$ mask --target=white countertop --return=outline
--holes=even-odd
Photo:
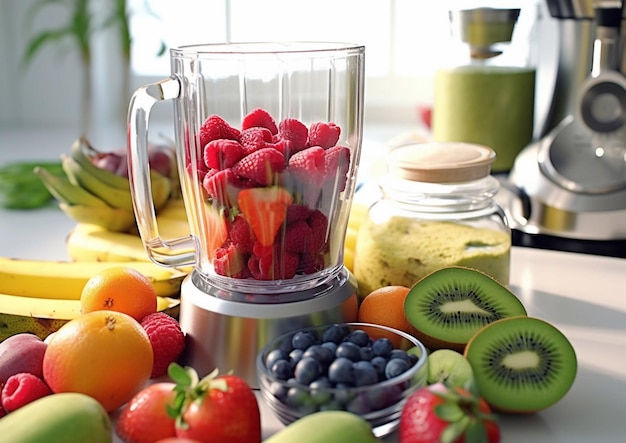
[[[577,377],[571,390],[559,403],[541,412],[527,416],[511,415],[500,415],[503,443],[590,443],[616,443],[625,441],[626,429],[626,260],[588,255],[523,248],[513,248],[511,268],[511,289],[523,301],[530,315],[542,318],[556,325],[572,342],[577,353],[579,364]],[[27,258],[62,259],[67,257],[64,247],[65,237],[74,224],[59,209],[53,207],[32,211],[14,211],[0,210],[0,256]],[[15,146],[16,136],[0,132],[0,164],[13,159],[57,159],[60,152],[65,152],[73,140],[60,133],[47,136],[48,151],[37,134],[25,135],[22,147]],[[265,436],[276,431],[281,426],[262,403],[262,416]],[[396,441],[395,436],[390,436],[387,441]]]

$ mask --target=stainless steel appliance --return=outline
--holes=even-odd
[[[506,182],[507,189],[514,191],[505,195],[503,204],[507,209],[514,234],[514,244],[622,257],[626,257],[626,87],[624,45],[626,32],[622,32],[623,2],[605,0],[569,1],[547,0],[548,8],[558,27],[559,48],[553,98],[540,139],[525,148],[517,158]]]

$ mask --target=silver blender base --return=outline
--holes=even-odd
[[[260,297],[264,302],[236,301],[251,298],[250,294],[235,293],[215,287],[206,287],[206,282],[202,281],[195,271],[188,275],[182,284],[179,323],[187,337],[186,348],[183,363],[196,369],[201,377],[218,368],[221,374],[232,370],[233,374],[243,378],[254,388],[259,388],[256,373],[256,358],[259,351],[271,340],[281,335],[301,328],[341,322],[356,321],[357,311],[356,283],[345,268],[330,281],[320,287],[297,294],[276,295],[271,297]]]

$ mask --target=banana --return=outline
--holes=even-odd
[[[130,190],[130,183],[126,189],[118,188],[109,184],[110,182],[102,181],[96,176],[91,173],[91,170],[85,169],[69,155],[61,154],[61,160],[63,169],[67,176],[69,181],[75,185],[80,186],[100,198],[110,206],[127,210],[133,212],[133,205]]]
[[[50,334],[54,332],[71,319],[78,317],[81,313],[80,300],[27,297],[0,293],[0,341],[18,333],[32,333],[44,339]],[[168,297],[157,297],[157,310],[178,318],[180,301],[179,299]]]
[[[135,227],[136,225],[134,213],[128,210],[106,206],[71,205],[60,201],[59,206],[62,211],[71,218],[79,223],[96,225],[113,232],[126,232]]]
[[[171,219],[188,222],[187,215],[185,206],[183,200],[180,198],[175,198],[169,200],[158,212],[157,216],[158,220],[167,219]]]
[[[109,231],[98,226],[80,223],[75,226],[66,239],[66,245],[68,254],[73,261],[151,261],[142,241],[136,232],[125,233]],[[190,231],[186,221],[157,217],[157,221],[160,235],[166,240],[188,236]]]
[[[105,202],[83,188],[73,184],[66,178],[62,176],[50,173],[47,169],[39,167],[35,167],[34,172],[41,180],[50,193],[57,201],[72,205],[82,205],[96,207],[107,207]]]
[[[137,270],[147,277],[153,284],[158,296],[170,296],[179,294],[182,281],[188,272],[177,268],[167,268],[148,262],[85,262],[51,261],[19,259],[0,257],[0,293],[15,295],[25,297],[37,297],[51,299],[59,299],[76,300],[80,299],[81,291],[87,280],[95,274],[107,268],[118,266],[127,266]]]

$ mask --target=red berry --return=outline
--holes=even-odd
[[[285,250],[291,252],[300,253],[309,252],[312,247],[312,231],[309,225],[304,221],[298,221],[287,226],[285,233]]]
[[[203,180],[202,185],[205,190],[213,200],[223,205],[228,205],[230,200],[229,197],[229,191],[231,187],[236,186],[239,178],[233,173],[231,169],[217,170],[213,169],[206,173]]]
[[[240,160],[245,154],[244,147],[238,142],[234,140],[217,139],[209,142],[204,149],[204,163],[209,168],[221,170],[230,168]]]
[[[309,131],[309,146],[320,146],[325,149],[335,146],[339,139],[341,130],[340,127],[333,123],[326,123],[320,122],[311,124]]]
[[[298,204],[292,204],[287,207],[287,213],[285,221],[286,225],[294,223],[298,221],[303,221],[307,220],[309,216],[311,211],[306,205]]]
[[[311,243],[310,252],[315,253],[322,251],[326,245],[327,232],[328,226],[328,219],[321,211],[317,210],[311,212],[307,222],[311,228]]]
[[[169,364],[176,361],[183,353],[185,346],[185,337],[176,319],[162,312],[156,312],[146,316],[140,321],[141,325],[148,335],[154,354],[154,362],[151,377],[155,378],[166,374]]]
[[[6,412],[11,412],[29,403],[52,393],[50,389],[41,378],[29,373],[19,373],[13,375],[8,378],[2,389],[2,406]]]
[[[238,163],[234,165],[232,169],[234,173],[244,178],[252,180],[261,185],[267,186],[275,182],[278,174],[282,172],[285,168],[285,159],[282,153],[275,149],[271,148],[263,148],[248,155],[242,158]]]
[[[175,396],[174,383],[168,382],[162,382],[149,385],[137,394],[124,406],[116,423],[115,430],[120,439],[126,443],[153,443],[162,439],[176,436],[175,425],[175,419],[169,416],[167,412],[167,406],[173,402]]]
[[[255,239],[254,234],[250,226],[243,216],[237,215],[233,220],[230,230],[230,239],[235,248],[240,252],[244,254],[249,254],[252,252]]]
[[[347,174],[350,163],[350,152],[349,148],[340,146],[334,146],[325,151],[325,176],[327,180],[337,181],[336,189],[340,191],[344,191],[347,180]]]
[[[325,175],[325,155],[326,151],[320,146],[312,146],[293,154],[289,160],[288,167],[290,174],[300,182],[309,185],[320,188],[324,181]]]
[[[294,277],[299,265],[299,258],[298,254],[287,251],[282,251],[278,248],[274,248],[271,253],[260,256],[252,255],[248,262],[248,266],[253,277],[258,280],[270,280],[289,279]]]
[[[242,131],[254,127],[261,127],[266,128],[270,130],[271,134],[275,134],[279,131],[274,120],[268,112],[261,108],[255,109],[245,116],[242,122]]]
[[[263,148],[270,147],[273,142],[272,134],[269,129],[262,127],[252,127],[242,131],[241,136],[241,143],[244,147],[244,151],[246,155]]]
[[[246,266],[245,255],[236,249],[232,242],[227,242],[215,251],[215,256],[213,262],[214,269],[217,274],[229,277],[238,278],[242,277],[242,272]]]
[[[219,116],[214,114],[208,117],[202,125],[199,132],[200,147],[203,148],[212,140],[221,139],[240,140],[240,131],[237,129],[232,127],[223,119]]]
[[[297,152],[307,147],[308,139],[308,128],[303,123],[296,119],[288,118],[279,123],[279,135],[281,139],[290,140],[293,144],[293,151]]]

